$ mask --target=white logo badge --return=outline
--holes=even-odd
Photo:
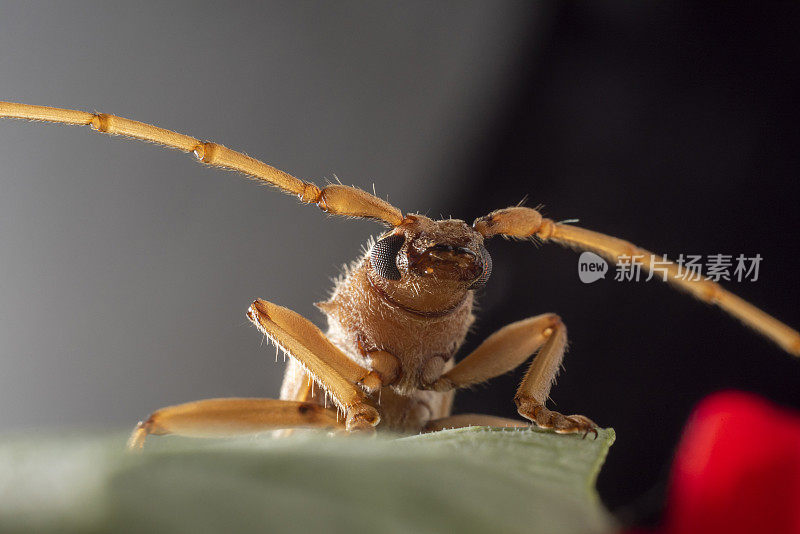
[[[593,252],[585,251],[579,256],[578,267],[578,272],[580,280],[586,284],[594,282],[605,277],[608,272],[608,264],[603,258]]]

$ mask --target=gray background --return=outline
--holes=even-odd
[[[325,297],[341,264],[353,259],[368,236],[381,228],[371,223],[329,219],[315,209],[230,173],[204,168],[180,153],[96,134],[87,129],[0,121],[0,425],[5,431],[38,427],[127,427],[162,405],[215,396],[275,396],[283,370],[243,315],[252,298],[263,297],[291,308],[322,325],[324,320],[312,303]],[[469,152],[509,76],[531,11],[520,17],[521,3],[346,4],[269,3],[262,6],[207,3],[7,2],[0,4],[0,100],[112,113],[165,127],[240,149],[298,176],[321,183],[335,174],[344,182],[379,191],[403,210],[438,214],[437,207],[460,184],[453,165]],[[470,221],[477,213],[452,213]]]

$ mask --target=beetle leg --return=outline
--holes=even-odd
[[[378,424],[380,417],[376,409],[365,402],[366,396],[364,390],[371,392],[377,391],[381,386],[381,380],[377,373],[366,369],[350,359],[339,349],[331,343],[315,325],[295,312],[261,299],[256,299],[248,310],[248,318],[267,336],[302,366],[309,376],[330,395],[336,405],[344,411],[347,430],[368,430]]]
[[[203,400],[162,408],[154,412],[144,421],[140,422],[134,430],[128,442],[128,449],[142,449],[147,435],[159,435],[172,434],[190,437],[229,437],[256,434],[273,429],[292,427],[325,428],[343,428],[345,423],[338,419],[336,411],[313,403],[253,398],[225,398]]]
[[[429,388],[439,391],[445,391],[455,388],[462,388],[477,384],[506,373],[518,367],[545,344],[548,338],[548,333],[561,322],[556,314],[544,314],[509,324],[492,334],[472,352],[432,384]]]
[[[548,338],[531,364],[522,381],[514,398],[519,414],[531,421],[541,428],[552,428],[558,433],[583,433],[584,437],[591,431],[597,437],[597,425],[586,417],[581,415],[567,416],[547,409],[544,405],[562,362],[567,343],[566,328],[559,319],[557,324],[550,328],[546,329],[544,333]]]
[[[490,336],[472,353],[428,387],[437,391],[442,391],[474,385],[513,370],[538,351],[517,392],[515,398],[519,414],[541,427],[555,429],[558,433],[596,432],[594,422],[583,416],[566,416],[546,409],[544,405],[561,364],[566,347],[566,329],[558,316],[551,313],[530,318],[507,325]]]

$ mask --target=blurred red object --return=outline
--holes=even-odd
[[[715,394],[703,400],[695,410],[686,427],[673,464],[663,529],[658,530],[664,534],[719,533],[785,533],[800,534],[800,415],[777,407],[755,395],[734,391]]]

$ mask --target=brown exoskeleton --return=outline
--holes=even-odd
[[[177,434],[189,436],[232,435],[302,427],[330,428],[351,431],[379,428],[408,433],[471,425],[522,426],[531,423],[563,433],[596,433],[596,425],[585,416],[560,414],[544,407],[549,391],[562,361],[567,341],[565,327],[557,315],[549,313],[518,321],[498,330],[458,364],[453,360],[473,321],[474,291],[489,280],[492,264],[484,241],[495,236],[553,242],[576,249],[593,251],[614,262],[621,256],[640,257],[642,269],[651,270],[652,254],[623,240],[542,217],[536,210],[519,206],[498,210],[476,220],[471,226],[461,220],[432,220],[419,214],[405,214],[387,202],[358,189],[338,184],[320,188],[223,146],[120,117],[54,108],[0,102],[0,117],[89,126],[98,131],[148,141],[194,154],[204,164],[237,171],[277,187],[331,214],[376,220],[390,227],[338,281],[329,300],[318,305],[328,318],[329,328],[326,335],[305,318],[285,308],[258,298],[246,312],[251,322],[290,357],[279,399],[210,399],[160,409],[135,428],[128,445],[140,448],[149,434]],[[691,281],[679,276],[678,265],[666,266],[667,281],[703,301],[715,304],[796,356],[800,356],[800,333],[708,280]],[[454,390],[488,380],[517,367],[536,354],[514,398],[523,422],[484,415],[450,415]],[[326,406],[329,397],[335,406]]]

